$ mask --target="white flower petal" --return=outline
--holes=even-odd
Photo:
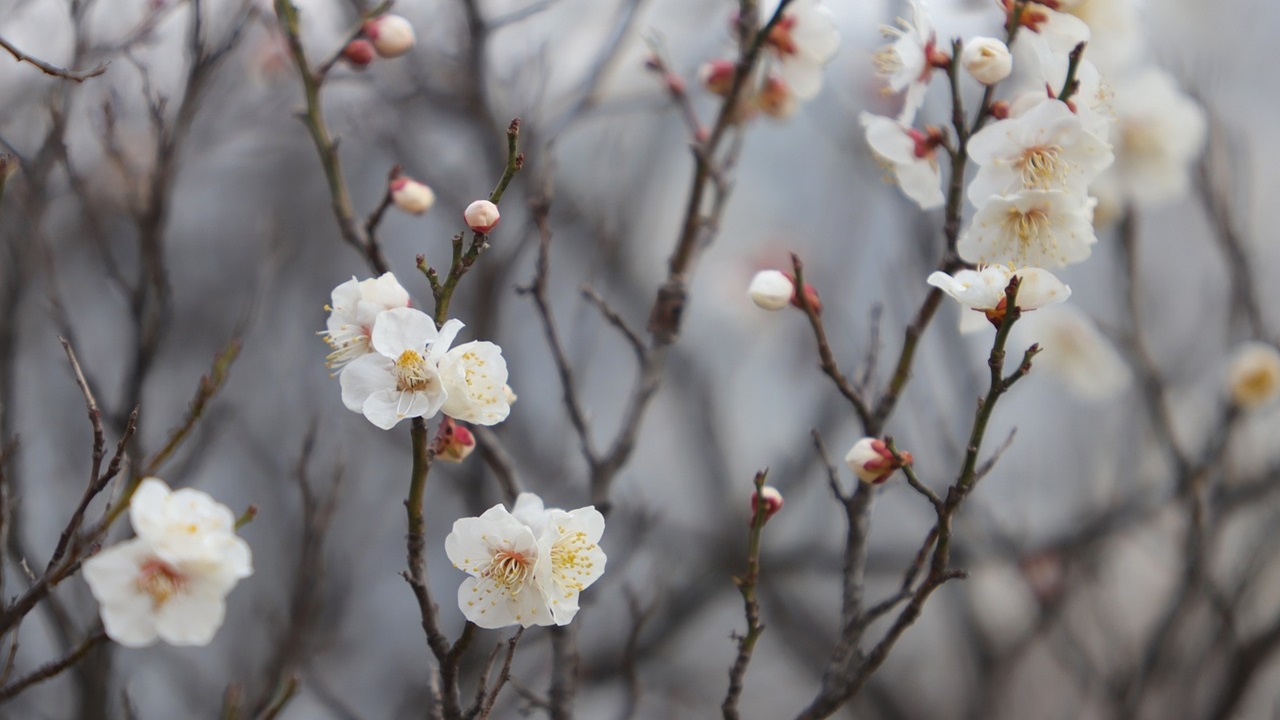
[[[412,308],[395,308],[379,313],[372,329],[372,346],[379,353],[394,360],[407,350],[422,352],[427,345],[437,339],[437,332],[434,321],[427,314]]]
[[[342,398],[345,407],[355,412],[362,412],[366,400],[374,393],[394,389],[398,383],[392,370],[394,361],[382,355],[370,354],[358,358],[345,367],[339,375]]]

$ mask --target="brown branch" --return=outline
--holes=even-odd
[[[34,66],[47,75],[54,76],[79,83],[90,78],[101,75],[106,72],[109,63],[103,63],[87,71],[78,71],[61,68],[35,57],[24,53],[4,38],[0,36],[0,49],[4,49],[18,62],[25,62]]]
[[[747,628],[746,634],[739,636],[737,654],[729,672],[729,685],[720,709],[725,720],[739,720],[738,704],[745,686],[744,678],[756,644],[765,629],[760,620],[760,609],[756,594],[761,566],[760,558],[763,533],[770,507],[762,495],[768,471],[763,469],[755,475],[754,483],[757,500],[749,531],[746,573],[740,578],[733,579],[742,597]]]
[[[85,640],[67,654],[62,657],[48,663],[29,674],[0,689],[0,703],[7,702],[31,687],[54,677],[77,663],[97,645],[107,640],[106,632],[97,632]]]

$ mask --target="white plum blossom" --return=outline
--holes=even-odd
[[[1060,267],[1086,259],[1097,241],[1090,217],[1089,206],[1084,200],[1059,190],[1029,190],[1014,195],[992,197],[976,213],[969,227],[959,240],[957,248],[963,259],[978,264],[994,264],[1011,263],[1017,266]]]
[[[508,369],[500,347],[492,342],[472,341],[451,349],[439,359],[438,374],[447,396],[442,409],[444,414],[457,420],[483,425],[494,425],[506,419],[510,411],[507,385]]]
[[[1038,343],[1042,351],[1036,357],[1036,367],[1062,380],[1066,388],[1079,398],[1093,403],[1113,399],[1130,384],[1133,375],[1124,359],[1088,315],[1070,304],[1061,304],[1027,315],[1013,328],[1014,338],[1019,343]]]
[[[1000,82],[1011,74],[1013,66],[1013,59],[1010,51],[1004,42],[994,38],[984,37],[976,37],[967,41],[963,47],[961,61],[966,71],[979,82],[985,85],[992,85]]]
[[[1064,12],[1060,12],[1035,2],[1021,3],[1023,7],[1020,17],[1021,25],[1046,41],[1050,49],[1057,53],[1067,53],[1082,42],[1088,43],[1092,37],[1089,26],[1080,18]],[[1014,0],[1003,0],[1008,12],[1012,12]]]
[[[881,48],[873,57],[877,72],[885,80],[889,91],[893,93],[905,92],[902,108],[898,120],[905,125],[911,124],[924,101],[934,66],[937,38],[924,0],[907,0],[911,10],[911,20],[897,19],[898,27],[882,26],[882,34],[893,39],[892,43]]]
[[[1270,344],[1255,341],[1243,344],[1234,351],[1228,370],[1228,385],[1233,402],[1246,409],[1257,408],[1275,399],[1280,393],[1280,351]]]
[[[253,573],[251,552],[246,542],[235,535],[235,517],[229,509],[201,491],[186,488],[173,492],[158,478],[145,478],[140,484],[130,501],[130,518],[137,537],[108,548],[83,562],[84,577],[100,607],[100,614],[108,637],[126,647],[144,647],[159,639],[173,645],[208,645],[225,617],[225,598],[239,581]]]
[[[438,331],[433,320],[423,312],[411,308],[397,308],[380,313],[374,324],[371,337],[372,352],[353,360],[340,375],[343,404],[350,410],[361,413],[379,428],[389,429],[403,419],[417,417],[430,418],[442,409],[447,399],[447,391],[438,369],[439,362],[464,324],[457,320],[448,320]]]
[[[1029,311],[1065,301],[1071,294],[1070,288],[1048,271],[1038,268],[1024,268],[1015,270],[1003,265],[993,265],[977,270],[960,270],[953,276],[940,271],[932,273],[927,280],[929,285],[939,288],[961,304],[978,311],[984,312],[990,317],[997,314],[1002,320],[1007,302],[1006,290],[1013,277],[1021,279],[1016,298],[1016,306],[1023,311]]]
[[[339,368],[357,358],[371,352],[370,339],[374,321],[381,312],[391,309],[409,307],[410,295],[398,282],[394,275],[389,272],[379,277],[359,281],[354,278],[337,286],[332,292],[330,304],[326,308],[330,313],[327,323],[327,330],[321,333],[332,350],[327,359],[327,365],[332,368]]]
[[[1115,147],[1116,163],[1108,177],[1113,180],[1121,196],[1140,205],[1152,205],[1175,199],[1189,189],[1191,166],[1205,144],[1207,121],[1204,109],[1179,89],[1173,77],[1158,68],[1148,67],[1134,75],[1122,78],[1116,82],[1115,110],[1116,120],[1112,130],[1112,142]]]
[[[458,519],[445,541],[445,550],[452,564],[470,575],[459,587],[458,601],[465,618],[483,628],[498,628],[513,625],[566,625],[577,615],[579,593],[598,579],[604,571],[606,558],[598,543],[604,529],[604,517],[591,506],[571,511],[545,508],[538,496],[525,492],[518,497],[512,512],[497,504],[479,517]]]
[[[968,198],[979,208],[992,196],[1013,194],[1023,190],[1060,190],[1085,198],[1089,184],[1111,164],[1114,158],[1110,145],[1103,139],[1085,130],[1082,120],[1061,101],[1045,99],[1020,116],[994,122],[971,137],[968,146],[969,157],[981,168],[969,185]]]
[[[1010,112],[1012,118],[1026,113],[1040,103],[1057,97],[1065,85],[1070,63],[1068,53],[1054,50],[1044,38],[1033,33],[1020,33],[1012,48],[1015,65],[1020,68],[1020,81],[1014,91]],[[1103,78],[1097,67],[1086,56],[1078,64],[1075,77],[1077,84],[1075,91],[1068,100],[1071,108],[1080,119],[1086,130],[1104,138],[1114,118],[1112,88]]]
[[[888,167],[902,191],[922,208],[926,210],[942,206],[945,202],[942,186],[941,171],[937,156],[937,145],[932,135],[901,124],[889,118],[863,112],[859,117],[866,131],[868,143],[873,151]]]
[[[836,54],[840,41],[834,17],[830,10],[815,0],[794,0],[783,12],[782,16],[769,32],[765,45],[774,59],[773,68],[791,95],[800,100],[810,99],[817,95],[821,87],[824,67]]]
[[[763,309],[773,311],[781,310],[790,304],[795,291],[794,282],[785,274],[777,270],[763,270],[754,275],[749,285],[748,294],[754,304]]]
[[[1059,10],[1079,18],[1089,26],[1090,38],[1087,53],[1094,62],[1107,71],[1121,69],[1131,62],[1146,45],[1142,30],[1142,16],[1135,0],[1059,0]]]

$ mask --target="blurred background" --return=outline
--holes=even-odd
[[[256,573],[230,596],[226,624],[209,648],[99,648],[73,669],[1,706],[2,718],[214,717],[231,683],[255,700],[273,693],[284,667],[297,672],[302,687],[281,718],[425,718],[432,663],[402,571],[410,442],[404,425],[384,433],[343,407],[319,336],[332,287],[372,272],[340,236],[316,153],[299,119],[301,85],[268,3],[205,0],[199,37],[217,62],[193,62],[191,1],[0,0],[0,37],[60,67],[110,63],[104,75],[74,84],[0,57],[0,148],[22,160],[0,203],[0,444],[20,439],[5,461],[5,599],[26,583],[21,563],[42,568],[82,490],[92,444],[83,403],[57,337],[71,340],[104,411],[109,444],[138,405],[137,458],[162,445],[218,352],[237,336],[243,351],[194,436],[160,473],[171,485],[201,488],[238,511],[253,503],[258,517],[240,532],[253,547]],[[1277,252],[1266,192],[1280,184],[1280,146],[1269,130],[1280,107],[1280,78],[1269,59],[1280,10],[1260,0],[1230,4],[1167,0],[1135,5],[1097,41],[1167,70],[1208,112],[1205,164],[1190,163],[1186,192],[1134,207],[1127,217],[1135,260],[1130,275],[1119,238],[1123,201],[1100,219],[1094,256],[1060,275],[1075,291],[1064,314],[1027,319],[1015,343],[1045,343],[1043,362],[999,406],[987,448],[1017,436],[958,516],[955,563],[971,576],[942,588],[844,718],[1280,718],[1277,409],[1265,407],[1223,427],[1224,372],[1232,350],[1247,338],[1274,342]],[[743,572],[751,477],[765,466],[787,502],[767,530],[761,600],[766,628],[746,680],[744,718],[790,718],[815,695],[838,622],[845,523],[809,434],[817,428],[837,460],[862,433],[855,416],[818,369],[812,334],[800,312],[761,312],[744,294],[751,275],[800,254],[822,298],[832,346],[847,372],[860,373],[879,326],[879,386],[944,247],[941,212],[922,212],[885,181],[862,136],[858,112],[894,113],[871,72],[880,26],[907,12],[897,2],[828,0],[843,41],[819,95],[788,120],[750,123],[719,234],[698,265],[683,329],[629,463],[617,478],[604,542],[609,566],[573,626],[580,654],[579,718],[687,718],[717,713],[744,617],[731,576]],[[395,7],[417,30],[415,50],[359,72],[338,64],[325,83],[324,106],[359,214],[376,208],[393,164],[434,188],[438,203],[424,218],[389,212],[380,234],[390,266],[422,307],[431,300],[414,255],[443,266],[467,203],[488,193],[505,163],[505,126],[519,115],[527,163],[503,202],[504,219],[452,306],[471,338],[501,344],[519,400],[495,433],[524,486],[565,509],[589,504],[586,469],[534,302],[516,291],[532,281],[539,239],[527,203],[551,200],[551,300],[587,411],[601,444],[615,435],[636,378],[632,349],[580,294],[589,284],[634,327],[643,330],[688,198],[692,162],[686,125],[645,58],[658,46],[709,123],[716,99],[696,86],[699,65],[734,53],[728,21],[737,4],[719,0],[400,0]],[[985,375],[991,332],[961,335],[958,308],[948,301],[926,334],[912,381],[886,431],[914,455],[921,480],[940,491],[955,478]],[[429,578],[451,637],[463,624],[452,598],[462,578],[442,552],[452,522],[503,500],[480,454],[432,472],[427,509]],[[934,520],[928,504],[898,480],[879,491],[870,538],[869,596],[892,595]],[[23,622],[14,663],[23,674],[74,647],[96,624],[96,605],[77,576]],[[526,632],[496,717],[537,716],[548,682],[548,633]],[[1198,475],[1206,514],[1196,529],[1163,433],[1151,421],[1153,392],[1166,400],[1174,437],[1196,459],[1223,432],[1226,445]],[[337,0],[299,0],[304,41],[314,59],[334,54],[365,7]],[[993,2],[932,2],[940,37],[999,35],[1002,15]],[[934,86],[921,119],[945,124],[947,93]],[[469,673],[507,633],[484,632],[475,645]],[[1139,328],[1155,370],[1132,353],[1133,327]],[[1239,248],[1252,287],[1244,288],[1229,248]],[[1136,326],[1128,310],[1129,276],[1141,314]],[[331,518],[306,510],[333,497]]]

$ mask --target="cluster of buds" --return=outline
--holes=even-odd
[[[794,275],[776,270],[764,270],[756,273],[749,284],[748,295],[754,304],[763,309],[771,311],[780,310],[790,305],[803,309],[800,298],[797,294]],[[821,314],[823,306],[819,295],[812,285],[806,282],[803,287],[805,301],[817,314]]]
[[[399,15],[383,14],[365,21],[362,26],[360,36],[348,43],[342,53],[343,60],[353,67],[360,69],[368,66],[374,60],[375,56],[387,59],[398,57],[408,52],[414,46],[416,38],[414,30],[409,21]]]
[[[874,485],[882,484],[897,470],[914,462],[910,452],[898,452],[896,456],[882,439],[866,437],[856,442],[846,456],[845,461],[862,482]]]

